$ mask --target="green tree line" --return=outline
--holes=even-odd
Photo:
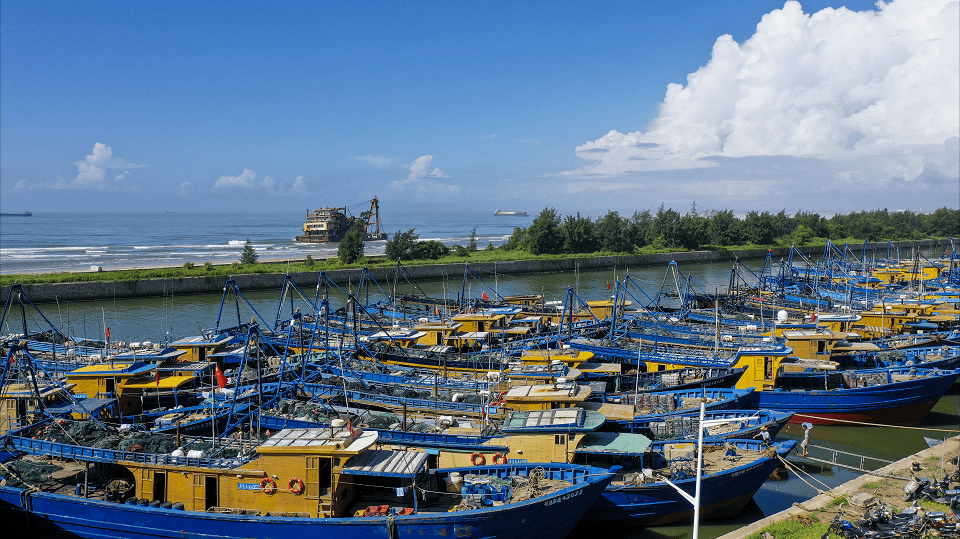
[[[626,217],[613,210],[595,220],[578,214],[563,217],[552,207],[543,208],[529,228],[516,227],[509,240],[499,249],[528,251],[533,254],[569,254],[603,252],[639,252],[677,248],[691,250],[744,246],[760,246],[822,244],[829,240],[857,239],[876,242],[916,240],[928,237],[960,237],[960,209],[941,208],[928,215],[910,211],[892,212],[887,209],[840,214],[828,218],[812,212],[800,211],[791,216],[783,210],[775,214],[751,211],[742,218],[736,216],[729,210],[698,212],[695,203],[685,215],[661,205],[655,213],[647,210]]]

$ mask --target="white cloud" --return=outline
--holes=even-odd
[[[366,162],[381,169],[386,168],[393,162],[390,158],[383,156],[367,155],[365,156],[356,156],[351,159],[353,159]]]
[[[120,174],[108,179],[107,170],[114,169],[142,168],[147,165],[128,163],[119,158],[113,156],[113,151],[111,147],[99,142],[94,145],[91,155],[86,156],[84,160],[75,162],[79,172],[76,177],[69,181],[61,179],[54,183],[53,187],[59,189],[93,189],[100,190],[113,189],[127,185],[131,175],[127,170]]]
[[[759,156],[803,157],[817,160],[823,167],[818,177],[805,179],[804,189],[834,186],[879,188],[884,181],[927,183],[949,181],[957,188],[956,143],[960,127],[960,0],[895,1],[878,4],[878,11],[853,12],[841,7],[806,15],[798,2],[791,1],[761,18],[754,35],[740,46],[728,34],[717,39],[709,63],[688,76],[687,85],[669,84],[659,113],[647,130],[625,134],[615,131],[575,148],[584,165],[560,175],[579,179],[619,177],[662,178],[665,171],[687,170],[689,180],[715,179],[711,191],[720,196],[729,189],[722,169],[739,170],[751,164],[742,159]],[[803,162],[778,159],[765,164],[779,167],[809,166]],[[767,170],[774,178],[784,170]]]
[[[239,176],[222,176],[214,183],[214,188],[257,190],[271,195],[284,196],[295,194],[305,195],[309,193],[309,182],[302,175],[297,177],[291,185],[276,180],[270,176],[266,176],[258,182],[256,172],[245,168]]]
[[[257,175],[254,171],[245,168],[241,174],[237,176],[221,176],[214,185],[214,188],[240,188],[251,189],[256,187],[256,179]]]
[[[441,169],[437,168],[430,170],[434,157],[430,155],[419,156],[413,163],[405,166],[410,172],[407,178],[395,181],[390,184],[392,188],[415,193],[419,196],[430,194],[455,194],[460,192],[460,187],[439,182],[432,180],[436,178],[450,178]]]
[[[297,176],[290,190],[295,194],[301,195],[305,195],[309,194],[309,188],[308,183],[304,176],[300,175],[301,176]]]

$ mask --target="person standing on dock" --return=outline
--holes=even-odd
[[[801,424],[804,429],[804,436],[802,441],[799,446],[802,452],[802,456],[809,456],[807,445],[808,446],[810,434],[813,424],[805,422]]]

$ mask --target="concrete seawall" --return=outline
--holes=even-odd
[[[148,279],[132,281],[115,281],[39,284],[23,284],[23,290],[34,303],[47,303],[59,301],[77,301],[196,294],[219,293],[223,288],[226,278],[222,276],[198,276],[173,279]],[[529,274],[581,270],[654,266],[664,266],[673,260],[679,263],[703,263],[762,258],[768,253],[765,249],[752,250],[700,251],[654,254],[515,261],[491,263],[466,263],[469,267],[479,274]],[[427,280],[460,277],[464,271],[464,264],[431,264],[405,267],[412,279]],[[283,282],[285,273],[237,275],[232,277],[241,290],[279,290]],[[359,280],[361,269],[327,271],[328,278],[339,284]],[[298,272],[290,275],[298,286],[315,286],[319,278],[319,272]],[[395,266],[371,268],[370,272],[379,282],[389,282],[394,275]],[[901,249],[914,247],[931,248],[937,246],[936,239],[914,242],[901,242],[897,245]],[[777,260],[789,254],[789,247],[771,250]],[[6,303],[11,286],[2,286],[0,290],[2,301]]]

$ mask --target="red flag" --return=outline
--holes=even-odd
[[[161,378],[159,368],[157,368],[155,372],[156,385],[159,386],[160,380]]]
[[[486,293],[484,292],[482,293],[482,297],[485,301],[489,301],[489,299]]]
[[[220,371],[219,365],[215,365],[215,374],[219,388],[224,389],[227,384],[227,380],[225,376],[221,370]]]
[[[105,330],[106,341],[109,342],[110,340],[110,331],[109,327],[106,327]]]

